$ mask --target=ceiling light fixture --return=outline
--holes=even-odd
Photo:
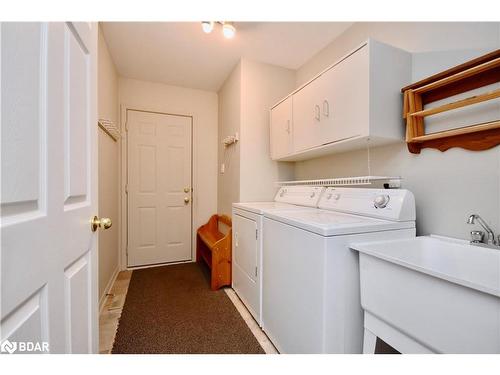
[[[233,23],[231,22],[219,21],[213,22],[215,21],[203,21],[201,22],[203,31],[208,34],[212,32],[216,23],[222,26],[222,32],[225,38],[230,39],[234,37],[236,33],[236,29]]]
[[[202,28],[205,33],[211,33],[214,27],[214,21],[203,21],[202,24]]]
[[[236,32],[236,30],[233,24],[228,22],[224,22],[222,26],[222,29],[224,37],[230,39],[234,37]]]

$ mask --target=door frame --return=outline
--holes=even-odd
[[[194,218],[197,211],[197,202],[196,195],[198,188],[195,170],[196,166],[196,151],[194,141],[195,137],[194,114],[183,114],[170,112],[164,108],[158,108],[124,104],[120,104],[120,128],[119,151],[119,185],[119,199],[120,197],[119,212],[120,221],[119,230],[119,265],[121,270],[157,267],[162,265],[194,262],[194,252],[196,241],[196,235],[194,229]],[[191,212],[191,259],[187,261],[161,263],[141,266],[137,266],[129,267],[127,258],[128,234],[128,199],[126,190],[126,186],[128,179],[128,133],[126,130],[127,114],[128,110],[174,116],[186,117],[191,119]]]

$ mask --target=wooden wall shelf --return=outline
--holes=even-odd
[[[425,134],[425,117],[441,113],[487,101],[496,99],[500,97],[500,89],[487,92],[429,109],[423,109],[426,104],[491,84],[500,82],[500,49],[417,82],[402,89],[404,95],[403,116],[406,120],[406,141],[410,152],[419,153],[422,148],[434,148],[444,151],[455,146],[476,151],[485,150],[500,144],[500,119],[490,122]]]

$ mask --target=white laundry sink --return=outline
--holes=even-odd
[[[364,320],[365,334],[379,337],[403,353],[500,353],[500,250],[492,248],[474,246],[465,241],[436,236],[407,239],[354,244],[350,247],[360,252],[361,303],[365,313]],[[373,341],[365,336],[365,344]]]

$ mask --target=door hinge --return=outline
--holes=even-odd
[[[255,232],[255,238],[258,239],[258,229],[256,229]]]
[[[255,267],[255,277],[257,277],[258,271],[257,267]]]
[[[128,194],[128,184],[125,184],[125,193]]]

